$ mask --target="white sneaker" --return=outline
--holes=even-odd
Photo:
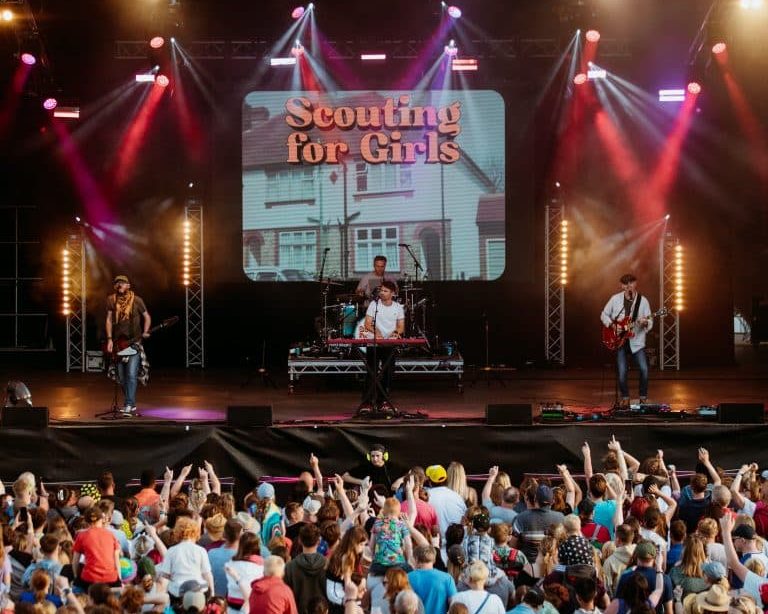
[[[130,416],[135,414],[137,410],[136,406],[131,406],[127,405],[122,408],[121,413],[127,416]]]

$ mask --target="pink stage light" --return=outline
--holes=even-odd
[[[450,17],[454,19],[458,19],[462,16],[462,12],[460,8],[454,5],[452,5],[447,8],[447,12]]]
[[[712,48],[712,53],[718,55],[724,53],[726,50],[726,44],[723,42],[717,42]]]
[[[458,52],[458,48],[455,43],[455,42],[452,38],[444,48],[444,53],[448,56],[453,58],[457,56]]]
[[[154,49],[158,49],[162,47],[164,45],[165,41],[163,37],[161,36],[156,36],[150,39],[150,47]]]
[[[587,41],[593,43],[597,43],[600,39],[601,36],[599,31],[592,29],[594,30],[591,30],[587,31],[585,36]]]
[[[57,99],[53,97],[48,97],[50,98],[45,99],[43,103],[43,107],[44,109],[49,111],[53,110],[57,107],[58,103]]]
[[[21,60],[25,65],[32,66],[36,64],[36,58],[33,54],[25,52],[21,54]]]
[[[702,90],[702,86],[697,82],[693,81],[688,84],[687,89],[688,92],[693,95],[698,95]]]
[[[583,73],[580,73],[575,76],[573,80],[574,84],[579,85],[581,85],[587,82],[588,78],[587,74]]]
[[[291,13],[291,17],[295,20],[299,19],[303,16],[305,12],[305,8],[302,6],[297,6],[297,7],[293,9]]]
[[[303,54],[305,50],[303,45],[302,45],[300,41],[297,40],[293,47],[291,49],[291,55],[295,57],[298,57]]]
[[[161,87],[165,87],[169,85],[169,81],[170,82],[168,77],[162,74],[159,74],[155,80],[155,83]]]

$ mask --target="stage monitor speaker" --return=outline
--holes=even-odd
[[[522,425],[529,426],[533,425],[533,410],[531,404],[522,403],[518,404],[490,404],[486,405],[486,421],[488,425]]]
[[[2,409],[2,427],[7,428],[42,429],[48,427],[49,417],[49,409],[46,407],[20,407],[6,407]]]
[[[252,406],[228,406],[227,411],[227,426],[243,428],[254,427],[265,427],[272,426],[272,405],[254,405]]]
[[[763,424],[765,420],[764,415],[765,410],[763,403],[721,403],[718,407],[718,422],[722,424]]]

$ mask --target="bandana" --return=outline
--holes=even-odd
[[[131,289],[122,294],[116,294],[116,321],[119,322],[130,319],[133,310],[135,295]]]

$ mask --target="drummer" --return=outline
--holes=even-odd
[[[387,258],[382,255],[376,255],[373,261],[373,271],[362,276],[357,286],[356,292],[359,296],[363,296],[369,301],[378,296],[378,291],[384,281],[391,281],[395,286],[395,294],[397,294],[397,284],[395,278],[385,272],[387,262]]]

